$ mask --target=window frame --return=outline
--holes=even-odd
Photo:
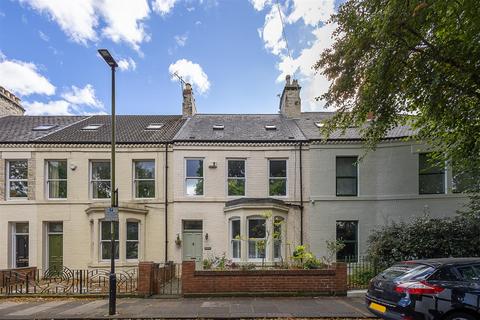
[[[358,263],[359,259],[359,251],[360,253],[359,246],[360,242],[359,237],[360,239],[359,224],[359,220],[335,220],[335,240],[337,241],[339,240],[338,236],[338,232],[337,227],[338,229],[338,223],[341,222],[355,223],[356,227],[356,234],[355,240],[348,240],[346,241],[342,240],[343,243],[354,243],[355,245],[355,260],[350,260],[346,262],[349,262]],[[340,252],[337,252],[336,257],[336,261],[343,262],[345,262],[345,259],[339,259],[338,257],[338,253]]]
[[[135,159],[132,161],[133,167],[133,179],[132,183],[133,191],[132,193],[135,200],[151,199],[155,199],[157,196],[157,176],[156,163],[155,159]],[[138,162],[153,162],[154,166],[154,178],[152,179],[144,179],[136,178],[136,163]],[[136,183],[139,181],[153,181],[154,183],[154,193],[153,197],[137,197],[136,188]]]
[[[288,182],[288,177],[289,173],[288,168],[288,158],[268,158],[268,178],[267,183],[268,197],[283,198],[287,198],[289,193]],[[285,195],[270,195],[270,181],[271,179],[278,180],[285,180]],[[285,177],[271,177],[271,173],[270,162],[273,161],[284,161],[285,163]]]
[[[184,192],[185,196],[190,197],[204,197],[205,195],[205,158],[197,157],[186,157],[188,158],[184,158]],[[202,175],[201,177],[195,176],[197,177],[191,176],[187,176],[187,164],[189,160],[193,160],[202,161]],[[187,191],[188,185],[187,181],[190,179],[202,179],[202,194],[189,195]]]
[[[89,174],[90,198],[93,200],[105,201],[111,199],[112,195],[112,170],[111,161],[108,159],[104,160],[100,159],[101,160],[90,160],[89,163],[90,163],[89,168]],[[108,163],[110,167],[109,168],[110,174],[110,179],[107,180],[103,179],[97,180],[93,180],[93,163]],[[95,198],[94,195],[94,182],[110,182],[110,197],[102,198]]]
[[[268,245],[268,240],[267,235],[268,237],[267,227],[268,229],[267,223],[268,219],[265,218],[260,216],[249,216],[251,217],[247,217],[246,221],[247,223],[246,227],[247,243],[247,253],[246,260],[249,262],[258,262],[267,261],[268,257],[269,246]],[[262,220],[265,222],[263,223],[265,230],[265,237],[263,238],[250,238],[250,232],[249,234],[250,229],[249,224],[251,220]],[[259,257],[254,258],[250,258],[250,241],[256,241],[254,242],[263,241],[261,240],[265,241],[264,256],[264,258],[257,258]],[[256,245],[255,250],[256,256],[258,256],[258,250]]]
[[[272,254],[272,260],[276,262],[278,262],[284,260],[283,254],[284,250],[284,239],[285,229],[284,225],[286,221],[285,217],[277,215],[272,217],[272,223]],[[279,223],[280,231],[280,237],[277,239],[275,239],[275,220],[281,220],[280,225]],[[275,247],[276,242],[280,243],[280,249],[281,256],[279,257],[275,257]]]
[[[227,197],[232,198],[238,198],[245,197],[247,193],[247,159],[243,158],[227,158],[226,173],[226,191]],[[229,165],[230,161],[243,161],[244,165],[244,177],[229,177]],[[244,194],[242,195],[230,195],[229,192],[229,180],[243,180],[244,182]]]
[[[99,260],[100,262],[104,262],[111,261],[111,257],[110,257],[106,259],[103,258],[103,243],[105,242],[109,244],[110,246],[111,239],[107,239],[107,240],[102,239],[102,229],[103,223],[108,223],[110,228],[110,221],[106,221],[102,219],[103,220],[99,220]],[[114,240],[114,241],[118,248],[118,258],[115,258],[115,261],[119,261],[121,256],[120,251],[120,221],[115,221],[113,222],[118,224],[118,239]]]
[[[242,259],[242,242],[241,238],[242,234],[242,227],[241,218],[239,217],[233,217],[229,219],[229,242],[230,256],[233,262],[234,261],[241,261]],[[240,239],[234,239],[233,236],[233,223],[234,221],[238,221],[240,229]],[[233,244],[234,242],[238,242],[239,246],[239,257],[237,258],[234,257],[234,253]]]
[[[28,196],[29,184],[28,174],[29,166],[28,159],[6,159],[5,185],[5,190],[6,200],[18,201],[27,200],[28,200]],[[10,163],[16,161],[25,161],[27,164],[27,177],[24,179],[11,179],[10,176]],[[11,197],[10,194],[10,182],[26,182],[27,197]]]
[[[418,194],[421,195],[443,195],[447,193],[447,168],[446,164],[444,164],[442,173],[438,172],[430,173],[421,172],[420,163],[422,155],[427,157],[427,163],[428,161],[428,154],[431,152],[422,152],[418,154],[418,159],[417,163],[418,167]],[[434,175],[443,175],[443,180],[442,178],[443,186],[443,192],[437,193],[430,193],[422,192],[421,189],[421,177],[424,176],[431,176]]]
[[[140,257],[140,240],[141,224],[139,220],[138,220],[130,219],[132,220],[127,220],[125,223],[125,260],[129,262],[132,261],[139,261]],[[137,226],[137,239],[128,239],[128,224],[130,223],[135,223]],[[137,258],[128,258],[128,253],[127,255],[128,249],[128,245],[126,245],[130,242],[131,243],[137,243]]]
[[[359,170],[358,159],[358,155],[338,155],[336,156],[335,157],[335,196],[338,197],[358,197],[359,193]],[[343,176],[339,177],[338,174],[338,167],[337,160],[343,158],[355,158],[356,168],[356,176]],[[355,184],[356,190],[355,194],[339,194],[338,187],[339,185],[338,180],[341,179],[355,179]]]
[[[47,200],[57,200],[64,201],[68,199],[68,160],[66,159],[45,159],[45,191]],[[61,161],[66,163],[66,170],[67,178],[63,179],[50,179],[49,176],[49,162],[51,162],[52,161]],[[64,181],[67,183],[67,193],[65,198],[54,198],[50,197],[50,193],[49,184],[50,180],[51,181],[59,182]]]

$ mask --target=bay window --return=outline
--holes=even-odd
[[[266,255],[266,219],[262,218],[250,218],[247,220],[248,228],[248,259],[264,259]]]
[[[282,236],[283,238],[282,230],[284,219],[281,217],[275,216],[273,222],[273,258],[276,260],[282,260]]]
[[[230,225],[231,246],[232,258],[235,259],[240,259],[241,257],[241,233],[240,220],[239,218],[235,218],[230,220],[231,227]]]
[[[67,160],[47,160],[47,191],[48,199],[63,199],[67,198]]]
[[[107,260],[111,259],[111,223],[114,223],[114,255],[115,259],[119,259],[119,224],[116,220],[115,222],[101,221],[100,244],[100,254],[102,260]]]
[[[128,221],[127,224],[126,245],[126,259],[138,259],[139,236],[139,223],[134,221]]]

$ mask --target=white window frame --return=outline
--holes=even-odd
[[[268,261],[268,255],[269,251],[268,240],[267,235],[268,237],[268,229],[267,231],[268,225],[267,226],[268,221],[269,220],[265,218],[260,216],[249,216],[251,217],[247,217],[246,222],[247,222],[246,226],[247,244],[247,255],[246,260],[250,262],[257,262]],[[254,240],[251,240],[249,233],[250,227],[249,229],[249,224],[250,220],[264,220],[265,233],[265,237],[263,238],[251,238]],[[250,245],[250,241],[261,241],[264,240],[265,242],[265,247],[264,258],[250,258],[250,251],[249,253]],[[258,250],[256,249],[255,249],[257,257],[258,255]]]
[[[125,257],[126,261],[138,261],[140,258],[140,240],[141,224],[139,220],[135,220],[131,219],[132,220],[127,220],[125,223]],[[128,237],[128,223],[136,223],[137,225],[137,239],[135,240],[129,240]],[[137,258],[128,258],[127,255],[128,246],[126,245],[130,242],[135,243],[137,243]]]
[[[227,158],[226,175],[226,191],[227,197],[232,198],[238,198],[245,197],[247,193],[247,160],[243,158]],[[228,166],[230,161],[243,161],[244,163],[244,177],[229,177],[229,168]],[[229,195],[228,181],[231,179],[234,180],[244,180],[244,194],[242,195]]]
[[[267,161],[268,168],[267,189],[267,193],[268,197],[279,198],[287,198],[289,194],[288,179],[289,172],[288,169],[288,158],[268,158],[268,163]],[[285,177],[271,177],[270,170],[270,161],[285,161],[286,171]],[[285,187],[286,185],[285,195],[270,195],[270,179],[274,179],[278,180],[285,179]]]
[[[90,193],[90,197],[92,200],[96,200],[105,201],[111,199],[113,192],[111,183],[112,171],[112,167],[111,163],[109,159],[104,160],[100,159],[101,160],[90,160],[89,171],[89,177]],[[103,180],[93,180],[93,163],[97,163],[100,162],[109,163],[110,167],[110,179],[106,180],[102,179]],[[107,198],[96,198],[92,195],[94,195],[94,182],[110,182],[111,195]]]
[[[196,158],[185,158],[184,161],[184,190],[185,188],[184,194],[188,197],[204,197],[205,195],[205,168],[205,158],[201,158],[200,157]],[[201,160],[202,162],[202,173],[203,173],[202,177],[188,177],[187,174],[187,164],[188,160]],[[203,181],[203,193],[200,195],[189,195],[187,192],[187,183],[188,179],[202,179]]]
[[[234,217],[230,219],[229,220],[229,240],[230,256],[233,262],[234,261],[241,261],[242,259],[242,240],[240,239],[234,239],[233,236],[233,221],[238,221],[240,225],[240,238],[242,235],[242,227],[241,218],[239,217]],[[239,250],[240,248],[239,256],[238,258],[234,258],[234,254],[233,245],[234,241],[239,243]]]
[[[111,239],[105,239],[107,240],[102,239],[102,227],[103,223],[108,223],[111,229],[110,224],[111,222],[103,220],[99,220],[99,261],[105,262],[110,261],[111,261],[111,258],[105,259],[103,257],[103,245],[101,245],[105,242],[109,244],[110,246]],[[119,252],[118,258],[115,258],[115,262],[120,260],[121,253],[120,242],[121,237],[120,232],[120,221],[116,221],[118,224],[118,240],[114,240],[118,246]],[[112,253],[113,257],[115,255],[113,251]]]
[[[68,199],[68,161],[65,159],[46,159],[45,162],[45,192],[47,195],[47,199],[50,200],[57,200],[64,201]],[[65,179],[50,179],[49,176],[49,162],[52,161],[63,161],[66,163],[67,167],[67,178]],[[54,198],[50,197],[50,193],[49,184],[50,181],[58,182],[63,181],[67,182],[67,196],[64,198]]]
[[[29,187],[28,178],[28,170],[29,168],[28,159],[10,159],[6,160],[6,175],[5,173],[6,181],[5,189],[6,199],[9,200],[14,200],[12,201],[19,200],[28,200],[28,191]],[[11,179],[10,176],[10,163],[16,161],[26,161],[27,163],[27,178],[23,179]],[[25,197],[11,197],[10,194],[10,182],[26,182],[27,186],[27,196]]]
[[[134,159],[133,162],[133,186],[132,184],[133,190],[133,197],[135,200],[146,199],[155,199],[157,196],[157,185],[156,180],[157,182],[157,176],[156,163],[155,159]],[[154,178],[152,179],[144,179],[136,178],[136,162],[153,162],[154,166]],[[138,181],[153,181],[154,183],[154,196],[152,197],[137,197],[136,190],[136,185]]]
[[[17,268],[16,260],[16,236],[19,235],[24,235],[28,236],[28,242],[30,242],[30,234],[29,236],[30,229],[30,225],[28,221],[15,221],[10,223],[11,225],[11,262],[12,268]],[[17,223],[26,223],[28,226],[28,233],[21,232],[17,232]],[[28,246],[28,266],[30,266],[30,243]]]

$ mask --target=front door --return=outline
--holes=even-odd
[[[48,228],[48,265],[49,269],[53,272],[61,272],[63,268],[63,227],[62,223],[49,223]]]
[[[183,226],[183,260],[186,261],[195,260],[196,264],[196,269],[200,269],[202,265],[203,241],[202,222],[197,220],[198,221],[184,221]]]

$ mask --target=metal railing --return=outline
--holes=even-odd
[[[158,264],[158,267],[155,272],[155,280],[156,286],[155,291],[157,295],[164,296],[180,296],[182,292],[181,271],[182,271],[180,263],[167,262]]]
[[[383,271],[379,264],[376,260],[366,256],[348,257],[341,261],[347,263],[347,284],[348,290],[359,289],[364,289],[368,288],[369,283],[372,278],[382,271]]]
[[[48,269],[44,271],[37,269],[24,273],[14,270],[5,270],[1,272],[0,287],[0,294],[7,295],[36,294],[107,294],[109,289],[109,270],[105,269],[71,269],[64,267],[61,269]],[[131,267],[117,270],[117,293],[124,294],[134,294],[137,290],[137,279],[138,271],[137,267]]]

